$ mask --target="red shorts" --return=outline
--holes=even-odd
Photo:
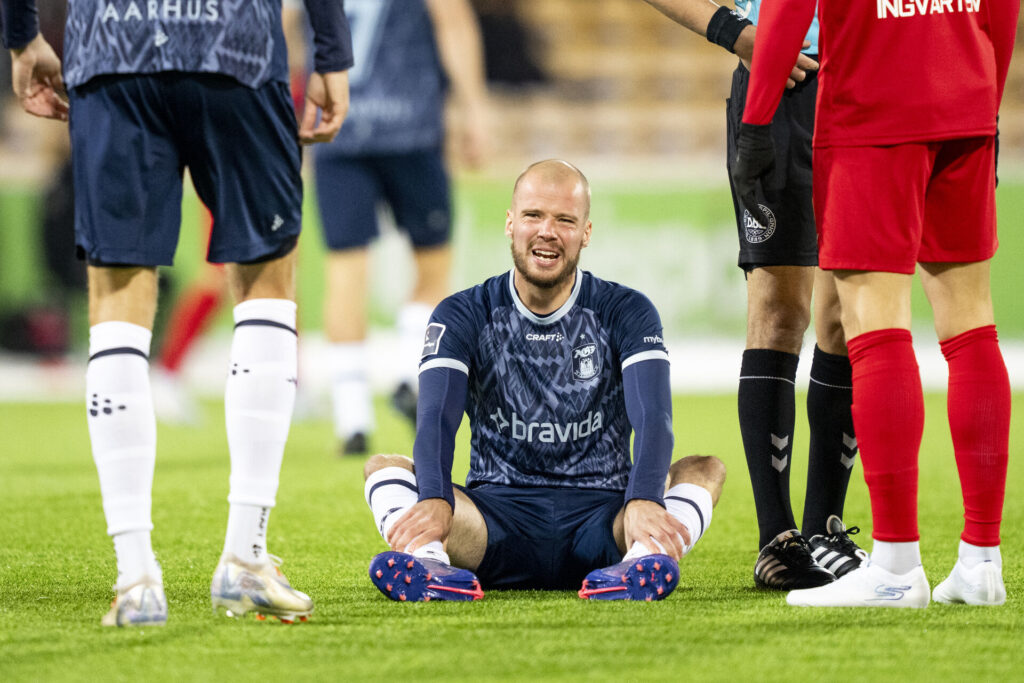
[[[863,270],[913,274],[917,262],[975,262],[990,259],[997,249],[995,202],[994,137],[978,137],[937,142],[909,143],[883,147],[830,147],[813,150],[813,197],[818,230],[819,266],[829,270]]]

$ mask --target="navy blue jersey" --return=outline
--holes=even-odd
[[[256,88],[271,80],[288,83],[287,53],[281,25],[281,0],[70,0],[65,35],[64,79],[69,87],[79,86],[98,74],[144,74],[171,71],[221,74],[233,77],[245,85]],[[346,29],[341,41],[332,36],[331,46],[318,39],[318,71],[343,70],[352,64]],[[321,2],[317,14],[326,17],[317,29],[335,29],[330,8],[341,9],[340,0],[332,0],[333,5]]]
[[[346,0],[345,11],[352,33],[355,64],[349,73],[350,105],[348,115],[334,142],[316,147],[315,154],[348,156],[403,153],[438,147],[442,142],[445,80],[434,36],[433,24],[424,0]]]
[[[652,303],[643,294],[624,286],[599,279],[588,272],[577,271],[576,282],[567,303],[549,316],[539,316],[528,310],[516,295],[511,271],[447,298],[435,310],[428,326],[420,372],[435,367],[455,368],[468,374],[468,391],[465,409],[472,427],[469,487],[486,483],[527,486],[555,486],[617,490],[626,490],[631,468],[630,445],[631,426],[625,408],[622,367],[650,358],[667,359],[660,319]]]

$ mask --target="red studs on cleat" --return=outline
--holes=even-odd
[[[621,582],[626,583],[628,582],[628,576],[624,574],[621,578]]]
[[[432,575],[428,572],[425,577],[426,582],[427,581],[429,581],[432,579]]]
[[[405,594],[400,594],[399,596],[399,600],[404,602],[407,599]]]
[[[653,566],[653,568],[655,571],[660,570],[661,566],[659,562],[655,562]]]
[[[636,570],[642,572],[644,569],[643,564],[641,563],[637,563],[636,566]]]
[[[299,620],[302,622],[308,622],[308,616],[304,616],[306,615],[299,617]]]
[[[639,586],[641,586],[642,587],[646,585],[646,579],[642,577],[640,577],[638,582]]]
[[[389,583],[385,585],[385,588],[390,592],[394,591],[393,590],[393,588],[392,584]]]
[[[290,625],[294,623],[294,621],[290,619],[287,619],[283,617],[278,617],[279,621],[283,624],[285,624]]]
[[[407,569],[412,570],[410,569],[414,569],[415,563],[413,560],[409,560],[406,565]]]
[[[257,615],[256,613],[256,619],[260,621],[264,621],[266,620],[266,616],[258,613]]]
[[[375,575],[378,579],[382,578],[383,574],[383,571],[379,569],[378,569]]]
[[[407,584],[411,584],[412,580],[410,575],[408,574],[406,574],[404,578],[404,582]]]
[[[666,583],[671,583],[672,579],[673,581],[673,577],[671,574],[667,574],[666,573],[665,578]]]
[[[389,558],[387,562],[389,568],[391,568],[395,565],[395,561],[393,558]]]

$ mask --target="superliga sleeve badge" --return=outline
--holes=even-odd
[[[432,322],[427,325],[425,334],[424,345],[421,355],[421,359],[431,355],[435,355],[439,352],[440,342],[446,330],[446,325],[440,323]]]

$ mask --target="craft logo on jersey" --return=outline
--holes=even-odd
[[[772,211],[763,204],[759,204],[760,208],[768,218],[769,223],[768,226],[762,226],[760,222],[753,218],[749,211],[744,208],[743,218],[746,240],[750,243],[761,243],[767,241],[774,233],[776,229],[776,219]]]
[[[446,330],[446,326],[440,323],[432,322],[426,327],[424,346],[421,354],[421,358],[438,353],[441,339]]]
[[[574,378],[578,380],[588,380],[596,376],[600,371],[600,356],[597,351],[597,346],[595,342],[588,341],[585,335],[580,338],[581,343],[574,347],[572,351],[572,361]]]

